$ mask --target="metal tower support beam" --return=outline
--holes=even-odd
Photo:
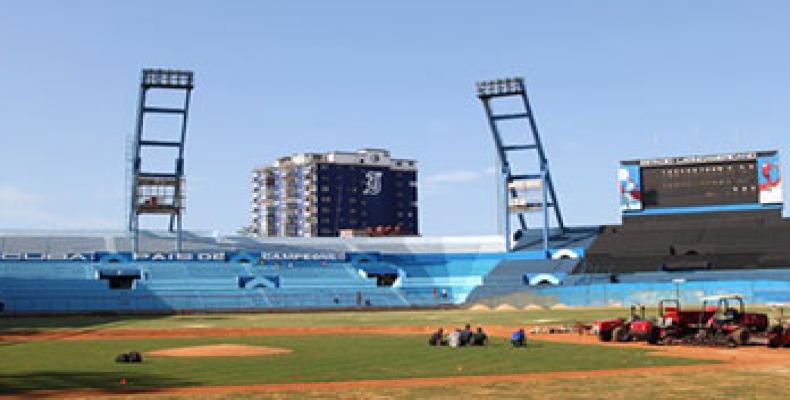
[[[130,209],[128,226],[133,235],[133,251],[139,251],[139,219],[141,215],[149,214],[158,215],[168,215],[170,219],[168,228],[170,232],[176,232],[176,250],[181,252],[182,242],[182,220],[184,208],[184,148],[191,95],[194,86],[193,75],[191,71],[160,69],[143,69],[139,94],[138,109],[134,142],[134,155],[131,161],[132,177],[130,191]],[[165,114],[181,119],[178,140],[164,140],[147,137],[145,130],[146,115]],[[162,148],[177,149],[178,153],[174,161],[173,171],[143,171],[142,152],[143,148]],[[170,91],[180,93],[183,97],[183,103],[174,106],[148,105],[148,95],[150,90]]]
[[[527,230],[526,213],[531,212],[542,211],[543,218],[542,237],[544,253],[549,256],[549,241],[550,219],[548,208],[552,208],[555,219],[559,228],[564,231],[565,227],[549,169],[548,162],[540,137],[537,126],[522,77],[477,82],[477,97],[482,101],[501,167],[501,177],[504,189],[504,212],[505,240],[507,251],[512,250],[511,242],[512,236],[511,214],[516,214],[521,230]],[[499,124],[503,120],[526,120],[532,143],[504,143]],[[536,151],[538,160],[538,172],[514,173],[510,152]],[[499,98],[520,98],[524,111],[520,112],[495,114],[491,102]],[[518,188],[527,189],[540,189],[541,202],[535,203],[520,195]],[[534,182],[540,182],[540,187],[535,187]]]

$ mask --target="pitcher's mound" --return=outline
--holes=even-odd
[[[219,344],[215,345],[211,345],[187,347],[163,349],[146,352],[146,355],[153,356],[188,357],[232,357],[255,356],[261,356],[292,353],[290,349],[271,347],[242,345],[234,344]]]

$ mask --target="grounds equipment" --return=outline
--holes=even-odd
[[[595,321],[595,329],[597,332],[600,340],[605,342],[612,341],[622,342],[635,341],[644,341],[648,339],[653,327],[653,322],[645,318],[645,306],[641,305],[637,306],[635,305],[630,307],[630,315],[628,319],[618,318]]]
[[[734,347],[743,345],[759,343],[767,338],[768,326],[768,315],[761,313],[750,313],[745,311],[745,303],[741,295],[728,294],[704,297],[701,310],[683,311],[678,300],[664,300],[659,303],[659,318],[649,337],[648,342],[652,344],[685,344]]]

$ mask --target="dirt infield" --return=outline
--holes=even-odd
[[[562,378],[577,378],[632,374],[648,374],[766,366],[790,365],[790,354],[785,350],[778,350],[761,347],[749,347],[734,349],[724,349],[700,347],[668,346],[657,347],[639,343],[619,344],[610,343],[606,346],[625,346],[651,349],[657,355],[716,361],[720,363],[657,367],[631,368],[585,371],[540,372],[520,374],[477,376],[466,376],[380,380],[363,380],[339,382],[322,382],[219,386],[177,387],[125,392],[113,392],[101,390],[41,391],[26,393],[24,397],[69,397],[151,395],[190,395],[247,392],[315,391],[320,390],[333,391],[356,388],[376,387],[450,385],[463,383],[482,384],[506,382],[524,382]],[[63,330],[55,332],[25,332],[0,336],[0,341],[69,340],[103,340],[139,338],[229,337],[260,336],[351,334],[424,334],[434,331],[436,327],[407,326],[401,327],[356,327],[275,328],[209,328],[153,329]],[[567,343],[588,344],[601,344],[595,336],[572,334],[532,334],[529,339]],[[487,330],[491,336],[508,337],[514,327],[488,326]]]
[[[145,355],[150,356],[183,357],[231,357],[264,356],[291,353],[290,349],[260,346],[255,346],[232,344],[217,344],[215,345],[195,346],[175,348],[163,349],[146,352]]]

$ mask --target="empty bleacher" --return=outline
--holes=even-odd
[[[623,226],[607,226],[587,250],[585,263],[579,265],[575,273],[611,273],[615,274],[669,270],[708,269],[743,269],[786,268],[790,263],[790,220],[781,219],[781,215],[772,211],[757,211],[753,212],[727,212],[700,214],[630,217],[625,219]]]
[[[39,253],[60,254],[90,252],[100,251],[105,249],[105,241],[103,237],[97,236],[47,236],[22,235],[13,235],[0,238],[0,253]]]
[[[488,274],[483,277],[482,284],[472,290],[466,300],[471,303],[490,297],[502,296],[512,293],[531,289],[529,283],[531,278],[543,274],[554,277],[561,281],[568,274],[573,270],[579,260],[567,259],[560,260],[505,260],[501,262]]]
[[[100,279],[98,271],[114,270],[106,264],[82,262],[54,262],[18,261],[0,263],[0,299],[9,313],[41,312],[165,312],[181,310],[240,310],[392,307],[406,307],[411,305],[398,289],[390,287],[376,287],[376,280],[364,277],[350,263],[307,263],[280,265],[253,265],[237,263],[191,262],[134,262],[123,267],[126,271],[139,272],[140,276],[129,289],[111,289],[108,280]],[[259,278],[278,281],[277,287],[247,288],[242,286],[242,278],[249,280]]]

